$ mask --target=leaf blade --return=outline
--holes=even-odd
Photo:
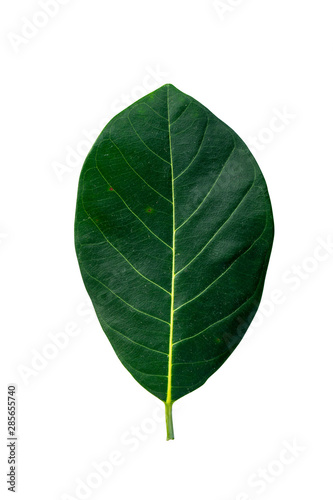
[[[275,229],[267,187],[259,167],[248,149],[238,135],[197,101],[168,84],[141,99],[119,114],[105,127],[85,161],[80,178],[75,223],[75,243],[82,276],[102,327],[121,361],[139,383],[164,402],[169,416],[173,402],[203,384],[225,361],[241,340],[259,305]],[[172,425],[168,422],[169,436],[173,435]]]

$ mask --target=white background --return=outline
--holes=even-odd
[[[332,498],[332,375],[332,273],[333,269],[332,184],[332,6],[330,0],[226,0],[218,6],[211,0],[129,0],[61,1],[50,17],[36,0],[1,1],[1,182],[0,186],[1,330],[1,417],[0,422],[1,498],[13,498],[6,488],[7,457],[6,442],[6,385],[13,382],[18,385],[18,481],[16,498],[20,500],[129,499],[257,500]],[[202,387],[174,404],[175,441],[166,442],[161,402],[138,385],[120,363],[95,318],[79,272],[73,245],[73,224],[78,176],[89,145],[85,137],[97,134],[115,112],[168,81],[200,101],[236,131],[249,144],[255,144],[254,153],[267,181],[275,214],[276,234],[262,305],[251,330],[223,367]],[[95,465],[111,459],[116,463],[107,478],[96,475]],[[51,336],[60,332],[64,347],[56,348]]]

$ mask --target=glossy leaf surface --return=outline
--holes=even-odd
[[[79,183],[75,227],[75,244],[82,276],[102,327],[122,363],[142,386],[166,403],[168,436],[172,437],[171,405],[176,400],[199,387],[221,366],[241,340],[259,305],[273,239],[273,220],[270,202],[264,178],[253,156],[238,135],[197,101],[170,85],[165,85],[135,103],[112,119],[99,136],[84,164]]]

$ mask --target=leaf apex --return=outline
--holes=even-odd
[[[179,91],[179,89],[177,89],[174,85],[170,83],[168,83],[164,84],[161,88],[160,86],[160,89],[165,88],[173,90]]]

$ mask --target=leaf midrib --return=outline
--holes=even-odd
[[[171,405],[172,403],[172,361],[173,339],[174,306],[174,296],[175,274],[175,238],[176,234],[175,225],[175,207],[174,184],[173,161],[172,151],[171,132],[170,110],[169,105],[169,85],[167,88],[167,104],[168,126],[169,143],[170,153],[171,176],[172,194],[173,220],[173,225],[172,229],[173,233],[172,238],[172,269],[171,292],[170,320],[169,346],[168,367],[168,378],[167,387],[166,404]]]

